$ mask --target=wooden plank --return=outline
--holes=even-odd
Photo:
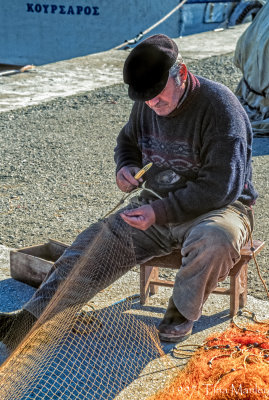
[[[162,267],[166,268],[177,269],[180,267],[182,258],[180,250],[175,250],[170,254],[166,255],[152,258],[152,259],[141,265],[143,266],[145,265],[155,267]]]
[[[53,264],[53,262],[39,258],[34,255],[32,255],[17,251],[10,251],[10,272],[12,278],[20,281],[35,287],[39,286],[45,278],[47,274],[50,270]]]
[[[230,289],[222,288],[219,287],[215,289],[210,293],[215,294],[230,295],[231,292]]]
[[[174,286],[174,281],[163,280],[159,280],[160,279],[156,280],[152,280],[151,279],[150,284],[161,286],[172,287]]]
[[[255,255],[259,253],[263,248],[265,246],[265,242],[260,240],[256,240],[258,239],[254,240],[253,239],[253,243],[254,251],[251,250],[251,246],[252,248],[250,241],[241,249],[240,253],[243,257],[243,255],[247,255],[252,256],[253,251]]]
[[[10,272],[12,278],[23,282],[32,286],[37,287],[42,283],[54,263],[63,253],[68,246],[65,244],[52,239],[50,239],[48,243],[40,244],[23,248],[16,250],[12,250],[10,253]]]

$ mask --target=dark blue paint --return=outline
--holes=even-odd
[[[54,14],[58,7],[56,6],[58,5],[51,5],[51,13]]]
[[[95,16],[100,15],[98,6],[80,6],[82,5],[72,6],[60,5],[58,6],[54,4],[42,4],[38,3],[34,5],[33,3],[28,3],[26,4],[27,8],[26,10],[27,12],[36,13],[51,14],[74,15],[93,15]]]

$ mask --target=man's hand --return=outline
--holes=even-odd
[[[149,205],[144,205],[140,207],[135,209],[129,210],[125,210],[124,212],[120,214],[124,221],[128,224],[133,227],[141,230],[145,230],[155,223],[156,219],[155,214],[153,208]]]
[[[143,179],[141,178],[137,181],[134,177],[134,175],[141,169],[137,167],[129,167],[125,166],[120,169],[117,173],[116,180],[117,185],[121,191],[126,192],[130,192],[139,185],[140,182],[143,182]]]

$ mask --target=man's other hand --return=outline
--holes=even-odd
[[[145,230],[155,223],[156,218],[155,215],[153,208],[149,205],[144,205],[140,207],[135,209],[130,210],[126,210],[122,213],[120,214],[124,221],[128,224],[133,227],[141,230]]]
[[[140,168],[136,167],[129,167],[125,166],[120,169],[117,173],[116,180],[117,185],[121,191],[126,192],[130,192],[138,186],[140,182],[143,182],[143,179],[141,178],[137,181],[134,177],[139,170],[140,172]]]

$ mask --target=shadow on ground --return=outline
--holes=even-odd
[[[260,137],[256,137],[253,139],[252,154],[254,156],[260,156],[269,155],[269,137],[263,137],[265,138]]]
[[[9,312],[14,311],[20,309],[23,305],[25,303],[31,298],[35,291],[36,290],[32,287],[16,280],[9,278],[11,279],[0,280],[0,312]]]
[[[139,377],[144,368],[152,361],[160,357],[159,342],[156,327],[160,321],[159,313],[164,313],[165,309],[161,307],[140,306],[139,296],[134,296],[95,312],[95,317],[98,324],[87,329],[73,331],[69,330],[54,342],[51,334],[49,341],[38,339],[38,350],[32,342],[26,348],[14,361],[15,368],[9,373],[9,380],[12,384],[12,388],[19,390],[21,400],[40,399],[60,399],[64,400],[70,398],[96,400],[106,399],[111,400],[135,380]],[[1,311],[11,311],[11,303],[14,310],[21,307],[23,303],[29,299],[33,293],[34,289],[12,279],[0,282],[1,296],[0,294]],[[229,319],[229,309],[217,313],[212,316],[202,316],[199,321],[195,323],[193,333],[197,334],[205,329],[216,326]],[[165,353],[171,352],[176,345],[162,342],[161,347]],[[6,355],[2,345],[2,358]]]

